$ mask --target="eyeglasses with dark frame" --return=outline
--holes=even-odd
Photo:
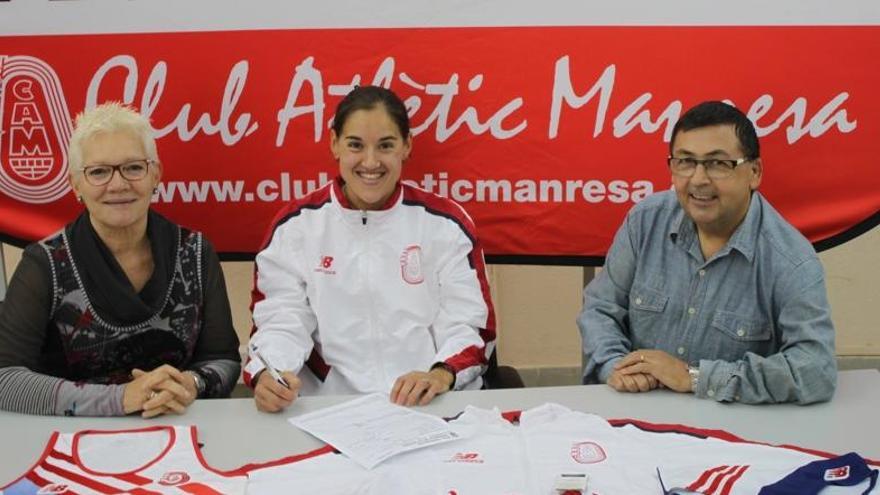
[[[150,159],[142,159],[140,160],[132,160],[121,164],[111,165],[101,165],[87,166],[82,169],[84,177],[88,183],[94,186],[101,186],[105,185],[111,181],[114,173],[118,171],[122,178],[130,182],[142,180],[146,176],[150,165],[156,162]]]
[[[689,157],[675,157],[669,156],[667,159],[668,166],[673,174],[683,178],[691,178],[695,173],[698,165],[703,165],[707,176],[712,179],[724,179],[730,177],[737,166],[753,160],[749,158],[727,159],[712,158],[700,159]]]

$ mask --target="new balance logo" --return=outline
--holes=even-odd
[[[325,256],[320,257],[318,265],[314,270],[316,272],[323,273],[331,275],[335,275],[336,271],[332,269],[334,258],[333,256]]]
[[[481,458],[479,453],[473,452],[460,452],[455,454],[449,459],[444,462],[457,463],[470,463],[481,464],[485,461]]]
[[[825,481],[838,481],[847,479],[850,475],[850,465],[846,465],[840,467],[829,469],[825,471],[824,478]]]

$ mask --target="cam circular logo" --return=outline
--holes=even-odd
[[[412,245],[405,248],[400,257],[401,273],[403,280],[409,284],[415,285],[420,284],[424,281],[424,277],[422,268],[421,251],[421,247],[417,245]]]
[[[191,480],[190,475],[185,472],[181,471],[170,471],[172,472],[167,472],[162,475],[159,481],[159,485],[173,486],[185,483]]]
[[[572,444],[570,451],[571,457],[577,462],[583,464],[591,464],[600,462],[606,459],[607,456],[603,448],[597,443],[587,441],[585,442],[579,442]]]
[[[69,191],[67,150],[72,129],[69,112],[58,77],[54,70],[42,60],[28,56],[10,56],[0,55],[0,192],[25,203],[42,204],[57,200]]]

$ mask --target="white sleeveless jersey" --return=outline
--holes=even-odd
[[[828,457],[799,450],[747,442],[721,431],[698,430],[677,425],[661,425],[632,421],[615,421],[614,425],[598,416],[572,411],[556,404],[547,404],[520,414],[519,425],[510,424],[499,412],[470,407],[449,425],[464,438],[391,458],[370,471],[328,448],[249,469],[249,494],[305,493],[374,495],[391,493],[453,495],[555,495],[554,482],[560,474],[585,474],[588,478],[588,495],[622,495],[662,493],[657,473],[659,469],[667,488],[680,487],[709,495],[756,494],[764,486],[779,480],[804,464]],[[864,493],[865,483],[854,487],[828,487],[821,495]]]
[[[31,469],[17,480],[0,490],[0,495],[87,494],[123,494],[140,495],[173,494],[210,495],[244,494],[247,480],[245,475],[224,474],[207,466],[198,447],[195,427],[155,426],[141,429],[110,431],[87,430],[69,434],[54,433],[41,457]]]

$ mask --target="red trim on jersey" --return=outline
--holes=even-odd
[[[155,426],[143,428],[124,430],[85,430],[74,433],[71,448],[74,462],[79,468],[88,473],[96,475],[117,477],[124,475],[136,473],[145,470],[159,461],[171,450],[176,440],[176,433],[173,427],[169,426]],[[91,435],[113,435],[131,433],[147,433],[155,431],[164,431],[168,433],[168,440],[167,444],[159,454],[145,464],[132,470],[115,473],[105,472],[101,472],[91,469],[84,464],[79,456],[79,452],[78,448],[80,439],[84,436]]]
[[[148,485],[154,481],[134,473],[122,473],[120,474],[111,474],[109,476],[134,485]],[[80,467],[81,463],[77,462],[74,458],[58,450],[54,450],[48,455],[54,459],[58,459],[73,465]]]
[[[29,471],[24,475],[13,482],[9,485],[7,487],[20,481],[25,478],[37,486],[42,487],[54,483],[41,477],[33,471]],[[73,495],[75,494],[71,490],[67,490],[66,495]],[[4,486],[1,490],[6,489]]]
[[[719,495],[729,495],[735,483],[739,480],[749,467],[748,465],[741,467],[734,475],[728,478],[723,486],[721,491]]]
[[[317,207],[329,202],[331,198],[331,188],[336,181],[319,188],[300,199],[295,199],[281,208],[271,221],[260,247],[259,251],[264,250],[270,243],[276,230],[291,216],[296,214],[304,208]],[[254,263],[253,282],[249,309],[252,314],[254,306],[266,297],[259,289],[257,264]],[[253,376],[246,370],[243,374],[243,381],[249,387],[254,388]],[[258,328],[255,323],[251,328],[250,336],[257,332]],[[249,355],[244,367],[251,361]]]
[[[163,495],[159,492],[157,492],[138,487],[137,487],[123,493],[134,495]]]
[[[741,467],[736,465],[722,471],[716,475],[709,486],[704,492],[708,495],[714,495],[716,491],[723,481],[729,477],[737,471]]]
[[[117,488],[86,477],[77,473],[72,472],[48,463],[44,463],[39,467],[45,470],[53,473],[63,478],[84,486],[92,490],[107,494],[111,494],[124,493],[129,490]],[[82,466],[77,466],[81,468]]]
[[[139,475],[135,473],[126,473],[122,474],[115,474],[111,476],[113,477],[132,484],[139,485],[145,485],[149,484],[154,481],[150,479]]]
[[[404,202],[408,205],[423,205],[429,212],[449,218],[459,225],[472,243],[472,249],[468,255],[469,262],[476,272],[483,299],[488,311],[486,326],[478,330],[483,343],[488,344],[496,340],[496,323],[495,314],[486,273],[482,244],[477,234],[475,225],[470,217],[460,205],[451,200],[411,186],[403,186]],[[483,351],[481,358],[473,364],[485,364],[488,358]],[[456,367],[447,360],[447,364]]]
[[[35,481],[28,476],[47,459],[52,451],[60,433],[56,431],[51,434],[50,438],[41,454],[25,473],[4,486],[0,486],[0,491],[5,490],[25,478],[31,479],[31,481]],[[36,474],[32,475],[40,479]]]
[[[322,455],[337,454],[337,450],[330,445],[326,445],[317,449],[301,454],[285,457],[281,459],[258,463],[250,463],[239,467],[234,471],[238,474],[246,474],[254,470],[267,468],[302,461]]]
[[[187,493],[195,495],[223,495],[222,492],[219,492],[208,486],[201,483],[194,482],[181,485],[177,485],[177,488]]]
[[[208,464],[204,457],[198,442],[197,427],[195,426],[189,426],[190,434],[190,439],[193,453],[201,466],[205,469],[215,474],[225,477],[232,477],[239,476],[238,470],[223,471],[215,468]]]
[[[695,491],[702,486],[714,475],[718,472],[729,468],[729,465],[721,465],[705,470],[698,479],[689,485],[688,485],[687,489],[691,491]]]
[[[662,433],[667,432],[689,434],[697,436],[714,438],[730,442],[760,445],[783,448],[821,457],[828,459],[841,456],[839,454],[787,444],[773,444],[766,442],[755,441],[744,439],[724,430],[706,429],[678,424],[664,424],[632,419],[611,419],[607,421],[613,426],[618,427],[630,424],[646,431]],[[863,458],[867,464],[880,467],[880,460]]]
[[[126,482],[137,485],[146,485],[154,482],[151,479],[141,476],[135,473],[122,473],[120,474],[111,474],[107,476],[119,479]],[[57,459],[82,467],[80,462],[79,462],[71,456],[62,452],[53,449],[49,456],[52,458]]]

